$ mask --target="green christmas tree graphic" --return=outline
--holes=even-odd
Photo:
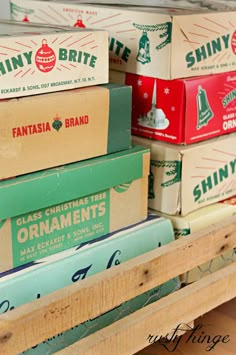
[[[172,161],[164,161],[166,160],[161,161],[155,160],[151,160],[151,166],[153,166],[157,168],[166,168],[171,170],[166,170],[165,173],[166,176],[171,177],[171,179],[162,183],[160,187],[165,188],[173,185],[180,182],[181,180],[181,168],[182,166],[181,161],[176,160]]]
[[[20,14],[24,14],[25,16],[33,13],[34,11],[34,10],[21,7],[17,5],[13,2],[10,2],[10,8],[11,14],[15,20],[17,16],[20,12]]]

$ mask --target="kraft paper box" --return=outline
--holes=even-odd
[[[218,11],[212,12],[208,10],[196,9],[175,9],[148,7],[133,7],[87,4],[83,4],[79,1],[61,1],[11,0],[11,7],[12,18],[19,21],[50,23],[54,22],[76,27],[108,29],[110,36],[109,48],[110,52],[110,69],[164,79],[170,79],[218,73],[236,69],[235,55],[236,51],[236,33],[234,25],[236,11]]]
[[[0,149],[0,179],[6,178],[86,159],[130,148],[131,144],[131,87],[109,84],[97,86],[47,94],[0,101],[0,138],[1,142]]]
[[[226,218],[236,215],[236,196],[228,199],[206,207],[204,207],[184,217],[178,216],[172,216],[158,212],[156,212],[158,215],[170,219],[174,228],[175,234],[175,238],[179,238],[204,229],[217,222],[223,221]],[[182,283],[188,284],[196,281],[209,274],[214,272],[235,261],[236,261],[236,249],[223,253],[221,256],[215,258],[210,261],[199,266],[189,271],[183,275],[181,275],[181,279]]]
[[[79,248],[74,248],[43,259],[31,264],[26,267],[6,273],[0,279],[1,294],[0,299],[0,314],[44,296],[52,292],[84,279],[128,260],[144,253],[148,252],[173,241],[174,237],[173,229],[170,221],[156,216],[150,215],[148,219],[141,223],[103,237],[101,241],[89,243],[84,245]],[[51,354],[92,333],[135,311],[136,310],[153,302],[179,288],[179,279],[175,278],[162,285],[155,288],[133,299],[122,304],[116,308],[100,316],[85,322],[77,326],[72,329],[46,341],[25,352],[27,354]]]
[[[190,144],[194,143],[236,131],[236,71],[231,72],[199,77],[194,77],[185,79],[167,80],[158,79],[110,70],[110,81],[116,83],[124,84],[132,86],[133,107],[132,108],[132,134],[139,136],[143,136],[152,139],[178,144]]]
[[[103,30],[85,29],[77,30],[67,27],[52,27],[40,25],[26,24],[1,20],[0,25],[0,99],[25,96],[44,93],[108,83],[108,32]]]
[[[159,7],[182,8],[186,9],[191,8],[195,8],[199,9],[201,8],[205,9],[216,10],[231,9],[236,7],[234,1],[225,0],[134,0],[87,0],[86,3],[90,3],[112,5],[123,5],[140,6],[144,7],[145,6],[149,6],[153,7],[154,6]]]
[[[235,154],[236,140],[236,132],[231,134],[198,143],[188,146],[180,146],[133,136],[132,138],[133,144],[139,144],[151,150],[151,166],[149,180],[149,208],[172,215],[186,215],[200,208],[217,202],[236,195],[236,158]]]
[[[148,150],[141,147],[135,147],[126,151],[69,165],[59,168],[31,174],[0,182],[0,272],[13,268],[97,238],[123,227],[144,220],[147,216],[148,175],[149,171],[150,155]]]

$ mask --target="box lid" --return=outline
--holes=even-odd
[[[180,8],[181,9],[195,9],[199,10],[201,9],[218,10],[232,8],[236,5],[229,1],[225,2],[218,0],[205,0],[201,1],[181,0],[175,1],[177,0],[136,0],[135,2],[132,0],[85,0],[87,1],[82,1],[83,3],[96,4],[110,5],[121,6],[138,6],[145,7],[143,6],[152,7],[156,7],[176,9]],[[63,0],[59,0],[59,2],[61,1]]]
[[[226,218],[231,216],[236,215],[236,196],[233,197],[207,206],[206,206],[192,212],[185,216],[174,216],[163,213],[150,210],[150,212],[155,213],[159,216],[170,219],[173,225],[175,232],[175,236],[178,237],[185,236],[197,231],[202,230],[217,222],[222,221]]]
[[[51,24],[50,25],[42,23],[27,23],[19,21],[8,20],[4,20],[0,19],[0,37],[7,37],[5,36],[17,37],[38,36],[44,34],[49,34],[61,32],[72,32],[79,31],[83,32],[86,31],[82,28],[74,28],[70,26]],[[90,29],[89,27],[89,31],[94,32],[102,32],[106,30],[101,29]]]
[[[149,172],[149,158],[150,160],[149,150],[139,146],[135,146],[130,149],[125,151],[104,156],[59,167],[21,176],[0,182],[0,220],[30,212],[82,197],[102,191],[118,185],[122,184],[147,176]]]
[[[122,1],[116,0],[112,1],[106,0],[98,0],[100,1],[92,0],[83,1],[79,0],[26,0],[23,2],[28,2],[32,7],[32,3],[52,3],[61,4],[65,5],[65,2],[68,6],[72,5],[75,6],[88,7],[110,9],[121,9],[127,11],[137,12],[156,13],[156,14],[174,16],[181,14],[194,14],[209,11],[209,8],[218,10],[232,8],[225,5],[220,6],[218,3],[213,5],[211,2],[210,6],[208,3],[203,6],[194,6],[193,3],[186,2],[178,5],[176,1],[170,0],[166,1],[162,0],[154,1],[150,0],[144,1],[138,1],[134,2],[133,0]],[[14,4],[14,1],[11,1],[11,11],[13,14],[15,10],[18,10],[16,4]],[[59,28],[59,26],[54,26]]]

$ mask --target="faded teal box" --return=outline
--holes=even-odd
[[[23,267],[1,274],[0,283],[1,292],[0,295],[0,314],[7,312],[11,309],[34,300],[66,286],[126,261],[137,256],[174,241],[174,233],[171,223],[168,219],[160,218],[155,215],[149,215],[148,219],[143,222],[105,236],[100,241],[87,243],[78,248],[73,248],[35,262]],[[77,326],[72,329],[46,341],[25,352],[27,354],[41,355],[44,354],[51,354],[94,332],[135,311],[163,297],[179,288],[179,279],[175,278],[160,286],[156,287],[149,291],[133,299],[122,304],[116,308],[102,315]]]

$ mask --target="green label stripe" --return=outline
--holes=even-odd
[[[178,228],[174,228],[175,238],[177,238],[189,235],[191,232],[189,228],[185,228],[181,229]]]
[[[7,220],[0,220],[0,229],[3,227],[6,221]]]
[[[132,96],[131,87],[127,86],[122,86],[114,84],[102,85],[109,89],[110,96],[109,111],[109,126],[108,139],[107,152],[110,153],[115,152],[129,148],[131,145],[131,118]]]
[[[41,210],[30,214],[26,214],[20,217],[16,217],[11,220],[12,230],[13,252],[13,263],[14,267],[51,255],[69,248],[94,239],[106,234],[110,232],[110,191],[109,190],[83,198],[74,200],[66,203]]]

